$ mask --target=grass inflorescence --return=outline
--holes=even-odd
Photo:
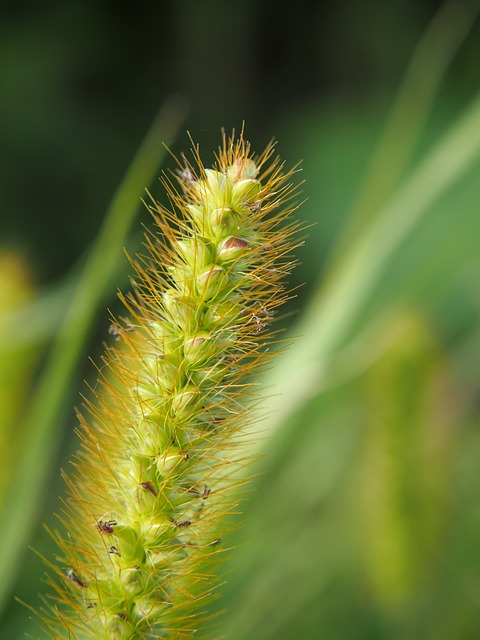
[[[81,447],[73,462],[74,471],[66,477],[69,493],[61,518],[66,533],[53,533],[61,553],[56,564],[51,563],[53,593],[46,608],[40,612],[41,624],[53,638],[113,640],[191,637],[209,618],[207,605],[218,583],[216,566],[225,550],[222,540],[225,517],[237,510],[239,496],[235,489],[245,481],[242,468],[248,461],[245,445],[245,429],[255,423],[258,395],[253,376],[269,361],[277,335],[269,328],[275,311],[290,295],[283,281],[296,262],[292,255],[299,223],[290,220],[296,188],[291,182],[293,171],[284,171],[271,143],[260,156],[254,156],[242,135],[224,138],[213,168],[205,169],[195,145],[191,163],[182,157],[177,173],[163,180],[171,203],[170,211],[154,202],[150,207],[157,229],[146,236],[146,254],[132,261],[135,274],[132,293],[121,297],[125,307],[125,317],[112,319],[113,345],[108,348],[98,369],[98,381],[79,414]]]

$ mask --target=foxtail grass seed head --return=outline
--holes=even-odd
[[[98,371],[99,380],[79,417],[81,448],[73,462],[73,473],[66,478],[70,495],[61,516],[66,534],[53,533],[61,552],[57,565],[51,564],[53,594],[40,614],[41,624],[51,637],[84,640],[118,640],[190,637],[208,623],[208,603],[216,589],[217,562],[222,558],[222,522],[238,508],[238,488],[244,481],[244,430],[256,420],[253,406],[258,400],[251,378],[269,361],[276,334],[269,329],[275,310],[290,297],[283,281],[296,262],[291,255],[299,223],[290,221],[296,187],[290,182],[294,171],[285,172],[271,143],[260,156],[254,156],[242,135],[224,139],[213,168],[205,168],[194,145],[192,163],[182,158],[176,175],[163,179],[171,204],[170,211],[155,203],[150,207],[157,229],[146,236],[146,254],[132,263],[136,274],[132,293],[122,297],[127,318],[111,322],[114,345],[108,348]]]

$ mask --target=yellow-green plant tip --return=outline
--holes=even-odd
[[[115,344],[108,349],[99,370],[99,379],[80,417],[82,445],[67,481],[70,496],[61,519],[67,532],[53,535],[61,550],[52,604],[39,617],[50,637],[83,640],[128,640],[162,638],[190,638],[211,619],[207,606],[218,584],[218,561],[224,553],[221,542],[225,517],[236,510],[246,452],[241,449],[242,431],[258,420],[252,405],[258,401],[251,377],[270,359],[276,335],[267,331],[275,309],[288,298],[283,280],[296,263],[291,254],[298,223],[288,220],[294,208],[290,203],[296,187],[290,183],[293,171],[284,173],[271,143],[260,156],[254,156],[243,136],[224,138],[213,168],[204,169],[196,146],[191,163],[185,162],[176,177],[163,180],[173,207],[169,212],[156,203],[150,205],[158,233],[146,237],[147,258],[134,263],[136,275],[132,294],[120,297],[127,308],[128,320],[112,323]]]

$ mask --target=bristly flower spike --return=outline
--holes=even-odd
[[[243,483],[240,467],[247,461],[241,434],[256,420],[252,407],[258,400],[251,377],[269,361],[276,336],[269,328],[273,313],[289,296],[282,281],[296,263],[291,254],[299,225],[289,220],[296,188],[290,181],[294,171],[284,172],[271,144],[256,158],[242,135],[225,137],[213,168],[204,168],[194,145],[192,163],[182,160],[177,176],[163,179],[172,206],[169,212],[155,202],[151,207],[157,230],[146,238],[147,254],[133,262],[135,277],[132,294],[121,297],[129,319],[113,320],[114,346],[108,348],[98,372],[99,380],[80,417],[81,450],[73,462],[74,472],[66,478],[70,495],[61,518],[68,534],[54,534],[61,552],[51,584],[54,592],[46,609],[40,613],[41,624],[51,637],[84,640],[123,640],[165,638],[189,638],[208,621],[208,603],[218,583],[216,565],[222,554],[222,519],[238,507],[238,494],[233,490]]]

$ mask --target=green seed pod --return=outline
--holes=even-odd
[[[217,360],[218,358],[219,348],[217,344],[216,338],[209,333],[203,331],[186,341],[184,347],[185,361],[191,369],[199,370],[197,369],[204,367],[212,360]]]
[[[205,319],[210,327],[220,327],[224,328],[232,326],[238,321],[242,311],[239,301],[231,299],[217,304],[213,304],[209,305],[209,308],[206,313]]]
[[[147,576],[146,572],[141,570],[139,566],[135,566],[124,569],[120,573],[120,584],[123,591],[128,595],[135,598],[139,593],[140,594],[145,590],[147,583]]]
[[[169,476],[178,466],[186,461],[186,453],[179,448],[174,446],[170,446],[157,457],[156,466],[158,473],[161,477]]]
[[[192,378],[199,386],[201,385],[205,386],[206,383],[213,385],[220,383],[224,379],[228,372],[228,368],[220,362],[216,362],[212,367],[206,368],[202,367],[192,373]]]
[[[209,217],[210,229],[215,238],[221,239],[223,237],[227,234],[235,231],[239,228],[240,220],[240,215],[229,206],[222,206],[212,210]]]
[[[197,309],[188,297],[183,295],[173,288],[163,294],[163,301],[166,314],[171,320],[171,325],[173,332],[175,327],[179,327],[185,330],[195,330],[196,326],[196,313]],[[182,284],[185,282],[182,278]]]
[[[209,300],[217,296],[225,285],[225,275],[222,267],[218,265],[211,265],[200,272],[196,279],[197,289],[200,296],[205,300]]]
[[[200,392],[198,388],[192,387],[175,394],[172,398],[171,403],[171,411],[175,416],[182,417],[186,415],[191,411],[193,406],[198,400]]]
[[[249,243],[244,239],[234,236],[230,236],[220,243],[217,256],[221,262],[229,262],[238,258],[246,251],[250,248]]]
[[[190,238],[190,239],[177,242],[176,247],[180,258],[184,260],[185,264],[190,267],[190,274],[197,270],[201,270],[211,262],[211,256],[208,247],[203,243],[194,238]]]
[[[236,182],[232,190],[232,195],[231,202],[234,207],[246,203],[254,202],[261,190],[262,186],[258,180],[252,179],[243,179]]]
[[[238,181],[249,178],[256,178],[259,172],[259,168],[255,162],[251,159],[247,158],[237,158],[227,169],[226,174],[228,178],[234,181]]]

